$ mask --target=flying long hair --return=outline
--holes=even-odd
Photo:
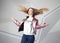
[[[32,8],[34,12],[32,13],[35,15],[43,14],[43,12],[48,11],[48,8],[43,8],[37,9],[32,7],[28,8],[27,8],[23,6],[19,6],[19,10],[27,14],[28,14],[28,10],[31,8]]]

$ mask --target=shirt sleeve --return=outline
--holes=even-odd
[[[39,24],[37,19],[36,26],[36,27],[34,28],[39,29],[46,27],[45,23],[43,23]]]
[[[12,19],[13,23],[14,23],[19,27],[25,20],[25,18],[21,20],[23,21],[19,22],[17,19],[13,18]]]

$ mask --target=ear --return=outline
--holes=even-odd
[[[19,11],[21,11],[25,13],[27,13],[27,8],[21,5],[19,7]]]

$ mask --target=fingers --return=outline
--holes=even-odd
[[[46,27],[47,25],[48,27],[48,23],[44,23]]]

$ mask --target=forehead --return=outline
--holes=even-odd
[[[32,8],[28,9],[33,11],[33,9]]]

